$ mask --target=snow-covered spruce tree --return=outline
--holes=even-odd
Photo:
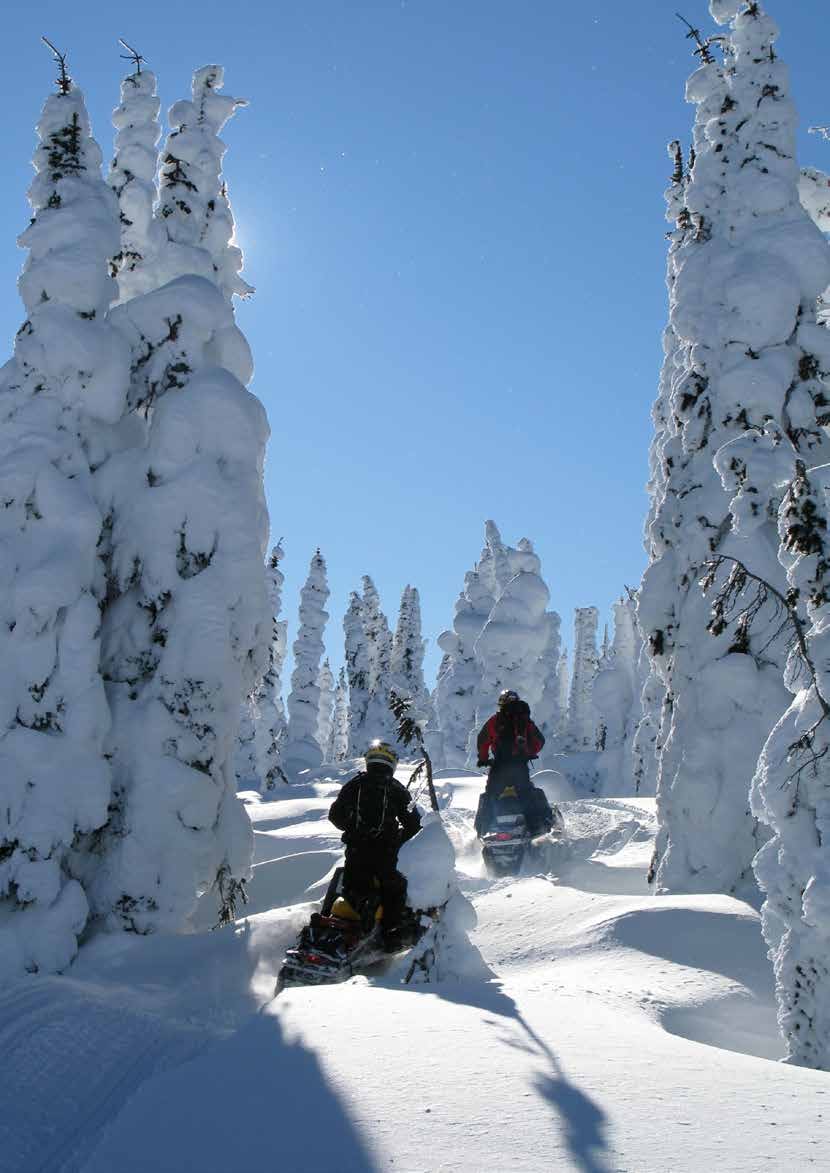
[[[638,795],[650,796],[656,794],[660,747],[659,736],[662,728],[667,728],[670,722],[670,713],[664,723],[663,708],[666,697],[665,687],[659,674],[654,669],[647,647],[640,635],[640,650],[638,670],[640,716],[632,743],[632,772],[633,792]]]
[[[330,738],[326,753],[326,760],[333,763],[343,761],[348,753],[349,730],[348,689],[345,668],[341,668],[334,694],[333,718]]]
[[[567,651],[563,650],[559,658],[558,671],[558,700],[560,715],[560,723],[555,732],[560,739],[565,736],[570,692],[570,676]]]
[[[549,591],[537,572],[521,571],[510,580],[492,610],[489,618],[476,642],[475,652],[482,666],[482,679],[478,694],[478,705],[468,744],[468,764],[475,766],[477,754],[475,743],[477,730],[496,709],[499,693],[506,688],[515,689],[534,709],[541,697],[541,682],[538,665],[549,637],[549,620],[546,608],[549,601]]]
[[[614,632],[613,643],[604,656],[593,684],[593,705],[603,731],[601,747],[603,751],[602,767],[607,793],[626,794],[634,792],[633,765],[633,741],[641,716],[641,703],[638,673],[638,664],[641,642],[636,626],[635,601],[631,598],[623,598],[614,604]]]
[[[802,168],[800,173],[799,186],[799,196],[802,205],[818,228],[825,233],[830,231],[830,176],[814,168]],[[830,140],[830,131],[826,131],[825,136]]]
[[[119,300],[123,301],[160,285],[157,270],[158,256],[164,234],[161,225],[154,217],[154,205],[157,199],[156,176],[158,165],[158,145],[161,133],[158,115],[161,102],[157,96],[155,74],[142,68],[139,58],[133,71],[121,81],[121,103],[113,112],[112,121],[116,129],[115,152],[107,180],[118,198],[121,232],[119,249],[111,259],[111,273],[117,279]]]
[[[391,687],[400,696],[409,700],[411,705],[410,715],[417,720],[427,721],[430,710],[430,700],[424,677],[423,666],[426,645],[422,635],[420,600],[417,588],[407,586],[403,592],[392,649],[390,665]]]
[[[598,666],[596,639],[598,624],[598,611],[596,607],[576,608],[574,619],[574,655],[565,739],[566,749],[577,752],[596,749],[597,722],[592,693]]]
[[[267,424],[261,403],[245,389],[252,374],[251,356],[209,254],[194,239],[191,249],[192,269],[210,276],[182,275],[111,310],[110,318],[133,351],[130,407],[148,425],[145,442],[110,459],[96,477],[98,497],[107,522],[102,552],[108,566],[108,606],[103,618],[103,667],[114,718],[109,745],[114,771],[114,795],[110,821],[99,839],[104,862],[93,879],[94,910],[110,926],[141,932],[178,931],[186,925],[198,897],[210,889],[221,920],[230,918],[251,865],[251,824],[235,793],[233,759],[241,701],[255,690],[266,667],[271,625],[263,566],[268,527],[262,480]],[[163,251],[167,263],[182,260],[169,241]]]
[[[495,600],[476,569],[465,574],[465,586],[456,603],[452,630],[440,633],[437,643],[447,658],[445,669],[439,674],[436,686],[434,704],[442,736],[443,757],[446,768],[461,768],[466,764],[468,738],[475,725],[476,698],[478,694],[482,671],[473,648],[491,610]]]
[[[263,793],[271,792],[284,775],[280,764],[282,749],[286,734],[286,721],[282,695],[282,673],[287,644],[287,622],[278,618],[281,611],[284,576],[279,565],[285,553],[279,543],[271,549],[266,568],[268,596],[272,625],[267,669],[254,696],[258,717],[255,726],[255,739],[258,775]]]
[[[470,734],[475,731],[476,711],[484,701],[481,690],[482,666],[475,656],[474,646],[495,604],[509,581],[519,572],[539,573],[539,561],[529,540],[521,539],[516,548],[506,546],[494,521],[485,522],[485,543],[475,568],[466,574],[464,589],[456,603],[452,631],[443,631],[436,641],[444,654],[433,697],[433,707],[438,726],[432,742],[439,742],[442,761],[449,767],[463,767],[468,759]],[[537,665],[540,675],[543,669]]]
[[[830,855],[827,848],[830,763],[830,540],[828,534],[830,465],[809,471],[800,464],[780,510],[781,559],[787,567],[790,606],[794,612],[796,599],[806,610],[807,621],[799,623],[787,671],[787,682],[793,701],[770,734],[760,758],[752,792],[753,811],[772,829],[772,838],[760,849],[753,866],[765,897],[761,922],[775,970],[779,1024],[786,1042],[788,1061],[830,1070]]]
[[[159,274],[162,281],[186,274],[196,274],[212,280],[228,296],[248,297],[254,291],[240,276],[244,257],[235,243],[233,217],[221,172],[226,146],[218,136],[226,123],[247,101],[219,93],[224,83],[224,69],[218,65],[207,65],[195,71],[192,80],[192,99],[175,102],[167,115],[172,128],[163,150],[159,202],[155,217],[163,225],[167,241],[160,261]]]
[[[334,719],[334,707],[335,693],[334,678],[328,659],[326,659],[320,669],[318,677],[318,686],[320,695],[318,712],[317,741],[321,749],[324,761],[330,760],[327,755],[333,731]]]
[[[105,316],[116,289],[106,266],[119,245],[116,197],[101,177],[101,152],[92,138],[83,95],[69,79],[62,58],[59,92],[47,99],[38,123],[33,179],[28,194],[34,217],[18,241],[28,254],[18,285],[28,317],[16,336],[14,355],[0,375],[0,615],[0,980],[31,972],[57,972],[69,965],[88,917],[88,897],[79,879],[96,830],[106,822],[112,777],[105,744],[111,718],[100,674],[100,610],[107,590],[98,553],[104,521],[94,496],[94,470],[106,460],[114,440],[113,427],[123,412],[129,378],[129,353]]]
[[[236,744],[234,748],[234,773],[238,790],[256,790],[260,788],[259,765],[257,755],[256,732],[259,721],[259,713],[254,695],[249,695],[240,707],[238,728]]]
[[[216,287],[200,278],[180,278],[159,290],[130,300],[111,314],[137,350],[148,339],[161,339],[133,385],[133,396],[150,415],[147,445],[113,458],[99,475],[99,498],[111,523],[110,604],[104,618],[103,664],[115,720],[110,745],[116,778],[115,804],[103,847],[107,857],[96,890],[96,908],[111,926],[142,932],[179,930],[185,925],[199,895],[213,887],[223,916],[230,916],[239,886],[249,873],[252,841],[250,823],[235,794],[233,759],[241,701],[255,690],[266,666],[271,624],[263,566],[268,527],[262,480],[267,423],[262,407],[228,368],[239,352],[232,348],[224,366],[220,338],[229,336],[233,321],[232,308]],[[168,386],[166,372],[175,353],[175,382]]]
[[[271,551],[266,564],[267,591],[272,623],[266,671],[252,693],[246,698],[241,707],[238,740],[235,756],[235,770],[239,789],[259,788],[264,792],[272,791],[281,777],[280,756],[286,729],[286,724],[282,693],[282,670],[287,644],[287,623],[279,619],[284,579],[280,566],[284,553],[280,542]]]
[[[813,168],[802,168],[799,183],[799,195],[801,203],[821,232],[830,233],[830,176],[823,172]],[[830,288],[825,290],[819,299],[817,310],[818,321],[825,326],[830,326]],[[820,131],[824,138],[830,142],[830,127],[812,128]]]
[[[282,761],[287,775],[293,779],[301,770],[318,768],[323,760],[322,748],[317,740],[320,697],[318,678],[324,651],[323,635],[328,616],[325,607],[329,594],[325,561],[318,549],[311,560],[309,574],[301,593],[298,635],[293,645],[294,665],[291,680],[291,690],[287,701],[288,723]]]
[[[343,621],[345,640],[345,666],[348,684],[349,707],[348,712],[348,757],[354,757],[363,753],[366,747],[366,718],[369,700],[369,659],[363,617],[363,604],[360,594],[352,591],[348,608]]]
[[[682,367],[684,352],[670,320],[663,333],[663,358],[657,395],[651,410],[654,432],[649,450],[649,508],[644,529],[644,544],[650,565],[659,560],[670,546],[664,540],[657,516],[664,507],[668,475],[676,460],[682,460],[682,445],[679,431],[672,416],[672,387],[675,374]],[[652,795],[656,792],[660,733],[665,716],[670,721],[670,708],[664,708],[666,689],[657,658],[651,659],[639,617],[637,622],[642,646],[639,674],[641,679],[640,700],[641,714],[632,745],[632,774],[635,793]],[[691,215],[685,201],[688,176],[680,142],[675,139],[667,148],[674,167],[666,194],[666,219],[672,224],[666,282],[671,302],[676,275],[674,255],[683,243],[690,228]],[[708,48],[703,55],[707,64],[713,64],[712,52]]]
[[[663,445],[664,488],[649,529],[650,564],[640,593],[639,621],[665,689],[664,724],[658,739],[658,836],[653,872],[660,890],[733,892],[752,882],[750,863],[759,842],[748,802],[749,784],[765,735],[785,704],[781,675],[783,650],[772,638],[778,627],[772,604],[765,605],[752,628],[735,641],[729,632],[706,638],[709,608],[697,585],[707,562],[714,554],[734,554],[772,584],[784,585],[775,554],[781,448],[789,442],[806,455],[821,452],[826,401],[814,352],[816,296],[828,285],[828,249],[798,202],[794,111],[787,92],[787,73],[772,49],[777,30],[759,5],[722,0],[710,6],[718,21],[733,20],[723,66],[705,62],[688,81],[687,97],[697,105],[694,163],[686,180],[669,258],[671,327],[677,342],[670,379],[671,434]],[[741,515],[740,531],[732,529],[735,512]]]
[[[379,738],[394,743],[397,737],[397,724],[389,708],[390,674],[393,639],[387,618],[382,610],[378,593],[371,576],[363,576],[362,619],[368,659],[368,699],[365,721],[365,735],[370,739]]]
[[[557,740],[564,716],[561,703],[560,665],[562,661],[561,640],[561,619],[557,612],[547,612],[548,639],[539,661],[539,669],[542,681],[542,692],[534,718],[545,738],[545,745],[542,756],[542,762],[551,757],[557,751]]]

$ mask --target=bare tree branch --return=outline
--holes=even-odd
[[[804,622],[797,610],[798,592],[792,589],[785,596],[771,583],[750,571],[742,561],[730,555],[717,555],[705,564],[705,574],[699,583],[705,595],[709,592],[717,580],[722,569],[729,563],[732,568],[726,581],[719,589],[713,603],[712,614],[708,629],[713,635],[719,635],[732,623],[736,629],[736,639],[732,651],[749,652],[749,634],[753,623],[764,606],[771,600],[784,618],[774,635],[764,646],[764,651],[788,626],[800,661],[807,670],[815,696],[821,710],[821,717],[788,747],[787,758],[807,757],[785,781],[784,786],[796,782],[795,804],[799,779],[805,768],[814,768],[830,749],[829,744],[816,753],[814,748],[816,736],[820,728],[830,717],[830,703],[822,693],[816,669],[808,647]],[[755,584],[755,591],[747,602],[744,593],[750,583]]]
[[[60,94],[64,95],[70,92],[72,80],[68,72],[66,64],[67,54],[61,53],[51,41],[46,37],[42,35],[41,39],[48,47],[52,53],[54,58],[58,64],[60,72],[56,82]]]
[[[118,43],[128,50],[128,54],[120,54],[121,58],[127,60],[132,60],[136,68],[136,74],[141,74],[141,63],[149,64],[143,56],[122,38],[118,38]]]

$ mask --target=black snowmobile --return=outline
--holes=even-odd
[[[534,787],[532,794],[533,813],[536,817],[533,827],[529,826],[526,813],[515,786],[508,781],[499,791],[480,795],[475,824],[482,847],[482,853],[487,873],[493,877],[518,874],[526,860],[543,860],[547,847],[564,837],[565,829],[563,816],[556,805],[551,806],[542,790]]]
[[[342,894],[343,867],[338,867],[334,872],[319,912],[312,913],[308,924],[302,930],[296,946],[288,949],[277,980],[276,993],[289,986],[332,984],[347,980],[355,974],[393,954],[409,948],[417,942],[431,922],[420,914],[406,907],[401,923],[384,938],[379,921],[379,901],[371,898],[364,901],[360,909],[353,909]]]

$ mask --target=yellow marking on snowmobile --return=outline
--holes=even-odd
[[[517,791],[513,785],[507,787],[500,793],[499,798],[509,797],[517,798],[518,796]]]
[[[334,903],[331,910],[331,915],[342,919],[349,920],[359,921],[359,915],[345,898],[339,896]]]

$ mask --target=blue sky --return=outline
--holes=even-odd
[[[404,584],[421,589],[425,634],[432,639],[451,622],[455,598],[481,547],[484,518],[495,517],[506,539],[533,538],[568,638],[573,607],[595,603],[606,615],[613,599],[640,577],[650,419],[666,313],[663,190],[670,170],[664,144],[690,133],[693,110],[683,102],[684,79],[694,64],[674,7],[707,31],[712,28],[704,0],[570,3],[547,0],[340,0],[179,4],[149,0],[121,13],[111,3],[42,1],[6,16],[1,82],[6,166],[0,201],[0,332],[9,346],[23,315],[14,285],[22,260],[14,237],[25,226],[34,125],[53,73],[40,33],[66,48],[107,159],[121,67],[117,36],[139,46],[158,75],[163,109],[188,92],[191,68],[216,60],[226,66],[226,91],[252,102],[226,129],[226,174],[255,299],[238,310],[257,362],[254,389],[268,408],[272,431],[266,478],[274,539],[285,538],[286,608],[293,637],[299,588],[316,545],[328,559],[332,593],[327,641],[334,661],[342,660],[341,615],[362,574],[372,573],[392,622]],[[827,85],[828,24],[820,0],[771,1],[802,122],[802,162],[830,169],[830,147],[805,127],[830,121]]]

